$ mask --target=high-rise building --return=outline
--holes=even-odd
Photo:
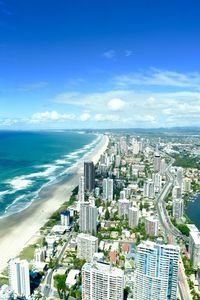
[[[84,202],[85,198],[84,192],[85,194],[85,188],[84,186],[85,180],[84,176],[80,176],[79,181],[78,197],[78,199],[79,203],[80,203]]]
[[[162,160],[161,158],[160,167],[160,174],[163,175],[165,174],[166,168],[166,163],[164,157]]]
[[[108,178],[104,178],[103,181],[103,200],[113,201],[113,179]]]
[[[183,169],[184,168],[180,167],[178,169],[177,167],[176,179],[178,184],[181,188],[182,190],[183,180]]]
[[[135,207],[129,207],[128,216],[129,227],[132,228],[134,228],[138,226],[139,218],[139,209]]]
[[[174,198],[173,201],[173,216],[175,219],[179,219],[183,217],[184,209],[184,203],[183,199],[179,198]]]
[[[180,186],[176,185],[173,187],[172,193],[172,197],[175,198],[181,198],[182,196],[182,191]]]
[[[83,259],[84,259],[88,262],[91,262],[93,258],[94,253],[98,252],[98,238],[88,234],[80,233],[77,237],[77,257]]]
[[[134,138],[132,143],[133,151],[133,155],[138,155],[138,154],[140,150],[140,146],[139,142],[135,139]]]
[[[82,300],[123,300],[124,294],[124,285],[125,287],[124,278],[124,273],[121,269],[115,268],[108,264],[100,262],[96,262],[92,263],[86,263],[82,268]]]
[[[91,161],[87,161],[89,162],[84,162],[84,180],[85,178],[84,187],[86,192],[92,192],[94,190],[95,186],[95,174],[94,163]]]
[[[79,218],[80,231],[84,233],[89,233],[93,235],[96,235],[97,225],[97,210],[96,206],[93,205],[88,202],[85,202],[81,204],[80,209],[80,220]]]
[[[28,298],[30,295],[30,282],[29,269],[29,265],[27,260],[21,260],[18,258],[14,259],[11,259],[9,262],[9,284],[11,288],[15,295],[16,296]]]
[[[144,186],[143,193],[144,197],[150,198],[154,198],[155,194],[155,192],[154,183],[152,179],[148,179],[145,183],[144,181]]]
[[[70,211],[66,210],[68,211],[65,211],[61,213],[61,225],[67,227],[70,225]]]
[[[162,180],[160,179],[162,179],[160,174],[158,173],[154,173],[152,177],[154,185],[155,191],[156,192],[160,192],[161,188],[161,186]]]
[[[159,152],[155,152],[154,161],[154,170],[155,172],[159,172],[160,171],[160,167],[161,159]]]
[[[126,199],[119,199],[118,202],[118,214],[119,218],[123,218],[128,217],[130,204],[130,201]]]
[[[196,268],[200,266],[200,233],[196,226],[193,224],[188,226],[190,230],[189,239],[189,255],[192,262],[193,267]]]
[[[121,162],[121,158],[120,155],[116,155],[115,160],[115,167],[119,167]]]
[[[149,216],[151,217],[146,217],[145,220],[145,227],[146,233],[150,236],[157,236],[158,234],[158,220],[153,216]]]
[[[170,245],[162,245],[149,241],[144,241],[139,245],[137,249],[136,260],[135,279],[134,286],[134,300],[176,300],[177,298],[178,271],[180,250],[178,246]]]

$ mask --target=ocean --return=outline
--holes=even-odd
[[[0,218],[14,214],[26,208],[35,200],[39,200],[39,192],[47,185],[61,181],[65,177],[69,176],[71,167],[75,164],[87,153],[91,151],[100,142],[100,136],[91,133],[70,131],[59,131],[49,132],[43,131],[33,132],[22,132],[0,131]]]
[[[185,212],[190,219],[197,227],[200,231],[200,193],[199,193],[194,196],[192,196],[190,197],[190,201],[188,201],[187,206],[185,210]]]

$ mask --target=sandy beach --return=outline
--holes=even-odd
[[[95,164],[99,161],[100,156],[107,148],[109,139],[105,134],[98,145],[89,153],[74,166],[70,168],[70,174],[74,174],[69,178],[65,179],[61,182],[51,186],[47,187],[41,191],[40,198],[32,203],[27,209],[16,214],[0,220],[0,273],[4,270],[9,259],[17,256],[27,244],[29,244],[33,237],[38,231],[47,221],[54,211],[55,211],[65,202],[69,199],[71,192],[78,184],[79,177],[83,172],[83,160],[92,160]]]

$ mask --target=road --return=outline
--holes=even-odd
[[[55,269],[49,269],[46,276],[45,283],[45,284],[43,288],[43,298],[44,300],[46,299],[50,296],[51,290],[52,279],[53,273]],[[71,239],[73,235],[73,228],[69,236],[67,241],[64,244],[62,248],[57,257],[57,265],[59,265],[59,264],[62,259],[68,245],[71,240]]]
[[[164,201],[167,196],[172,189],[174,182],[174,178],[172,174],[170,173],[170,169],[174,161],[173,162],[173,158],[167,168],[166,173],[167,180],[165,185],[163,189],[157,198],[157,211],[160,223],[165,233],[166,238],[170,236],[172,237],[172,242],[175,243],[177,238],[181,238],[182,239],[186,242],[188,242],[189,238],[185,236],[172,224],[167,212],[165,205],[165,201]],[[183,263],[181,257],[180,259],[178,284],[178,286],[180,294],[182,300],[190,300],[192,299],[184,268]]]

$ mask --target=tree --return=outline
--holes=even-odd
[[[66,297],[66,293],[67,289],[66,284],[66,274],[62,275],[58,275],[60,274],[54,276],[54,280],[55,286],[57,290],[60,297],[62,297],[63,294],[65,298]]]
[[[108,209],[107,207],[105,214],[105,220],[109,220],[110,218],[110,214]]]

